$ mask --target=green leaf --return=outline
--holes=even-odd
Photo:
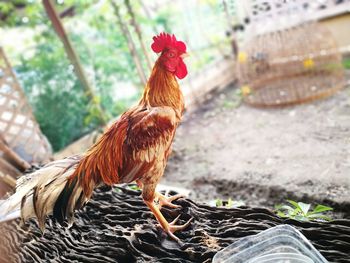
[[[137,186],[139,185],[134,184],[136,185],[128,185],[128,188],[132,190],[138,191],[141,189]]]
[[[302,202],[298,202],[298,204],[303,214],[306,216],[311,206],[311,204],[307,204]]]
[[[327,221],[331,221],[333,219],[329,216],[328,216],[318,213],[320,214],[313,214],[308,216],[309,219],[322,219]]]
[[[302,215],[297,215],[293,218],[296,220],[301,221],[307,221],[310,220],[306,217]]]
[[[276,204],[274,207],[275,210],[280,210],[283,205],[281,204]]]
[[[302,211],[302,210],[297,202],[296,202],[292,200],[286,200],[291,204],[297,209],[301,211]]]
[[[313,211],[309,212],[310,216],[312,214],[319,213],[327,211],[330,211],[334,209],[332,208],[327,206],[321,205],[317,205],[314,209]]]
[[[297,215],[300,214],[301,214],[301,210],[298,208],[296,208],[292,210],[287,210],[288,215],[292,218]]]
[[[281,211],[277,211],[277,216],[285,218],[286,217],[288,217],[288,215],[287,215]]]
[[[295,208],[292,207],[288,205],[281,205],[281,209],[284,209],[288,211],[293,211],[294,213]]]
[[[216,199],[216,207],[219,207],[223,205],[223,203],[221,199]]]
[[[233,206],[233,200],[230,198],[229,198],[225,207],[228,207],[229,208]]]

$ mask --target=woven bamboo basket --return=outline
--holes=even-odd
[[[19,164],[20,160],[16,160],[18,157],[30,163],[43,163],[49,161],[52,155],[52,149],[46,137],[42,134],[38,125],[32,113],[31,108],[27,101],[24,93],[20,86],[8,60],[7,59],[4,52],[0,46],[0,137],[4,147],[12,149],[14,153],[10,158]],[[2,147],[1,150],[1,156],[3,159],[5,154]],[[2,167],[0,164],[0,172]]]
[[[336,42],[330,32],[324,27],[315,22],[293,26],[290,28],[253,36],[243,47],[238,56],[240,80],[243,97],[245,102],[251,105],[260,107],[279,106],[302,103],[329,96],[333,94],[344,86],[344,71],[341,60],[341,55],[338,49]]]

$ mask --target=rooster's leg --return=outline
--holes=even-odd
[[[172,208],[178,208],[182,207],[180,205],[176,205],[171,202],[180,198],[185,197],[185,195],[181,194],[177,194],[173,196],[168,196],[168,194],[166,193],[163,195],[159,193],[155,193],[158,200],[158,208],[160,209],[164,206],[166,206]]]
[[[170,223],[167,222],[167,221],[162,214],[157,206],[154,202],[155,193],[153,188],[153,191],[147,187],[143,187],[143,193],[142,193],[144,201],[154,215],[164,231],[173,239],[176,241],[179,241],[179,238],[174,235],[174,232],[185,229],[190,223],[193,219],[194,218],[192,218],[182,225],[175,225],[175,224],[178,220],[180,217],[180,215],[174,220]]]
[[[164,206],[166,206],[172,208],[179,208],[182,206],[173,204],[172,201],[173,201],[186,196],[182,194],[177,194],[173,196],[169,196],[167,191],[166,190],[165,195],[155,192],[155,194],[156,198],[155,198],[158,208],[160,209]],[[136,180],[136,182],[139,188],[141,189],[143,188],[143,184],[140,180]]]
[[[180,215],[174,220],[170,223],[168,223],[160,211],[158,207],[154,204],[153,200],[151,201],[145,201],[146,204],[150,209],[165,232],[173,239],[176,241],[179,241],[179,238],[174,235],[173,233],[177,231],[185,229],[190,223],[193,219],[194,218],[192,218],[182,225],[175,225],[175,224],[180,217],[182,215]]]

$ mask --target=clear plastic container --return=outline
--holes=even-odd
[[[292,263],[313,263],[314,261],[310,258],[306,256],[300,254],[290,253],[277,253],[273,254],[269,254],[259,257],[254,258],[254,259],[248,262],[253,263],[287,263],[285,262]]]
[[[273,227],[258,234],[242,238],[219,252],[213,257],[213,263],[326,263],[328,262],[298,230],[289,225],[278,225],[280,226]]]

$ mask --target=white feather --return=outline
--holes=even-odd
[[[20,217],[20,210],[18,209],[16,210],[14,210],[14,211],[3,216],[0,216],[0,222],[4,222],[12,220]]]
[[[15,216],[20,217],[22,213],[22,219],[24,220],[35,217],[35,211],[33,203],[33,188],[38,188],[38,199],[36,206],[40,212],[39,211],[40,218],[38,218],[39,222],[44,220],[46,215],[51,213],[55,203],[59,195],[63,189],[69,176],[73,173],[80,158],[79,156],[74,156],[62,160],[51,162],[39,170],[27,175],[24,175],[17,180],[16,192],[6,200],[0,203],[0,222],[6,221],[10,218]],[[25,196],[25,202],[20,214],[21,202]]]

